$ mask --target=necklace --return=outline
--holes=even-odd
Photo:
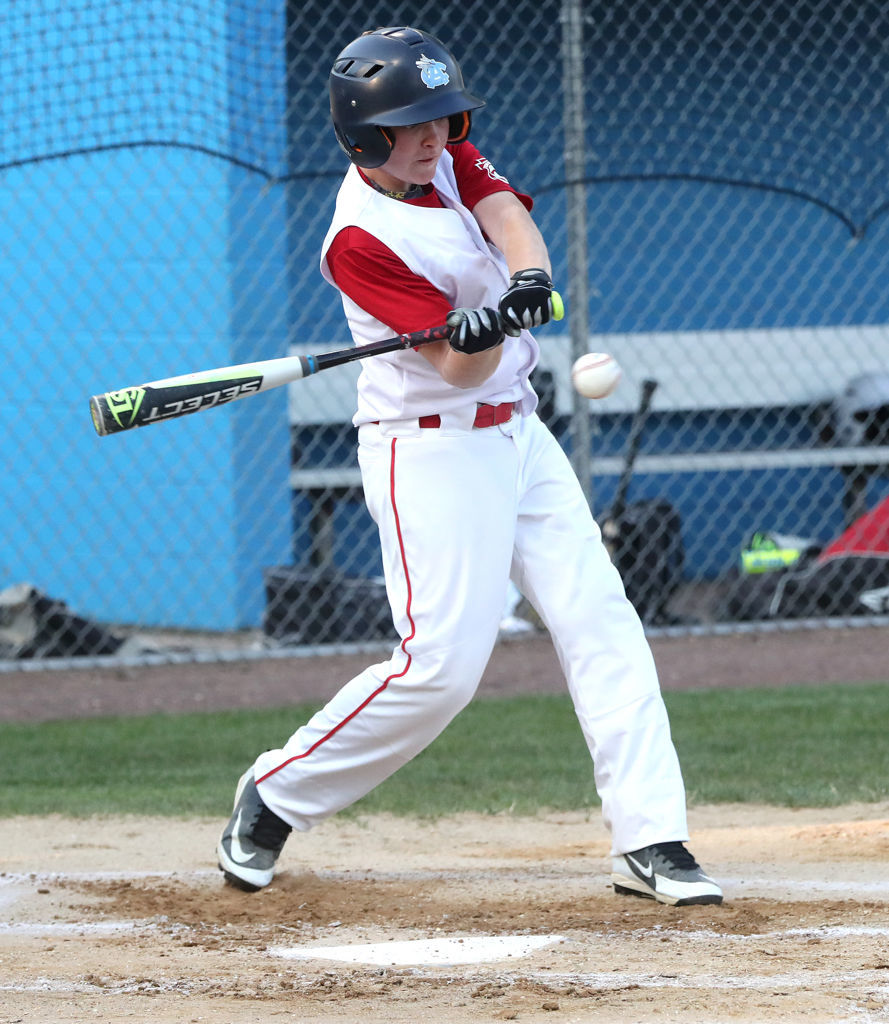
[[[403,191],[390,190],[383,187],[368,177],[367,179],[375,190],[386,197],[398,200],[408,200],[416,198],[424,194],[424,186],[417,184],[411,184],[407,190]]]

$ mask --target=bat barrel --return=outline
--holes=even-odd
[[[102,436],[152,424],[206,410],[251,395],[302,375],[301,365],[298,359],[289,359],[290,374],[269,381],[256,368],[272,364],[244,364],[241,376],[230,376],[230,368],[226,368],[217,375],[204,379],[191,375],[113,391],[91,397],[90,406],[93,424],[98,434]]]
[[[329,367],[372,356],[427,344],[450,337],[450,327],[441,326],[398,336],[362,346],[310,356],[291,356],[179,376],[92,396],[90,400],[91,418],[97,434],[104,436],[199,412],[307,377]]]

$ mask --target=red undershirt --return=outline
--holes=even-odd
[[[397,255],[374,236],[358,227],[350,226],[337,233],[327,252],[327,263],[336,285],[361,308],[397,333],[406,333],[443,323],[452,306],[448,299],[426,279],[413,273]],[[529,211],[533,204],[529,196],[516,191],[494,169],[473,144],[466,142],[446,147],[454,160],[454,171],[461,200],[470,211],[485,196],[503,191],[515,193]],[[439,208],[444,205],[432,185],[427,187],[422,196],[405,201],[417,206]]]

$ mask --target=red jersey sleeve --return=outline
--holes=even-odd
[[[413,273],[395,253],[372,235],[361,228],[349,226],[336,235],[327,251],[328,268],[338,288],[369,314],[388,326],[397,334],[443,325],[452,305],[427,279]]]
[[[470,142],[466,141],[460,144],[451,145],[447,147],[454,161],[454,171],[461,199],[464,205],[471,210],[479,200],[488,195],[503,191],[511,192],[517,196],[529,212],[534,205],[531,197],[514,189],[505,176],[498,173],[490,161]]]

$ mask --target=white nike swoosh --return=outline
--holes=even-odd
[[[242,810],[239,810],[238,815],[233,828],[233,833],[231,837],[231,859],[236,863],[242,865],[246,865],[253,855],[246,852],[241,845],[238,837],[239,833]]]
[[[635,858],[628,854],[627,853],[626,858],[638,871],[642,876],[648,879],[653,879],[654,873],[653,863],[649,863],[646,867],[638,862]]]

